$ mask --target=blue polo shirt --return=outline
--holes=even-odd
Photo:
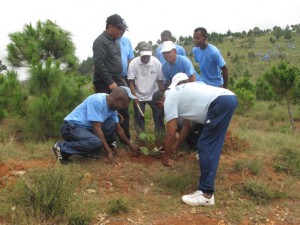
[[[92,129],[93,123],[94,122],[103,122],[110,118],[113,118],[118,124],[119,120],[118,117],[117,112],[109,108],[107,104],[106,98],[107,94],[103,93],[95,93],[97,94],[90,95],[68,115],[64,118],[65,121],[74,123],[75,124],[81,127],[83,127],[88,129]]]

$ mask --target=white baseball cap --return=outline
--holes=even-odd
[[[184,73],[177,73],[172,79],[172,81],[169,87],[170,89],[178,85],[179,82],[184,81],[189,79],[189,77]]]
[[[168,52],[172,50],[172,49],[176,49],[176,45],[171,41],[167,41],[163,42],[163,43],[161,47],[161,51],[160,51],[161,53],[166,52]]]

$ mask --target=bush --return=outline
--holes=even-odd
[[[108,214],[113,215],[124,213],[127,213],[129,210],[125,199],[123,198],[119,198],[115,200],[114,200],[110,202],[109,201],[107,212]]]
[[[69,206],[71,206],[72,198],[74,195],[75,187],[75,183],[66,172],[60,169],[43,169],[34,171],[27,177],[17,182],[12,190],[12,194],[10,198],[11,202],[19,209],[24,211],[26,216],[38,218],[45,219],[53,217],[66,215]]]
[[[282,148],[280,151],[280,155],[279,155],[277,163],[274,166],[275,171],[279,172],[280,171],[285,171],[290,175],[295,177],[300,178],[300,152],[295,150],[295,149],[286,148]]]
[[[240,88],[235,90],[235,94],[237,95],[238,99],[238,106],[236,110],[236,113],[240,115],[242,115],[254,106],[255,100],[255,96],[252,91],[248,90],[247,90],[244,88]]]

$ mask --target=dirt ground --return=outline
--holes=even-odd
[[[210,225],[225,225],[233,224],[223,220],[221,215],[222,213],[222,209],[216,209],[214,212],[202,214],[201,208],[187,206],[182,204],[176,214],[171,216],[166,217],[163,213],[160,215],[158,210],[155,210],[155,215],[151,215],[151,221],[147,221],[146,216],[142,215],[135,216],[131,215],[124,215],[113,218],[99,219],[99,222],[93,223],[96,224],[116,225],[133,224],[169,225],[197,225],[201,224]],[[8,162],[0,161],[0,189],[10,185],[13,185],[16,179],[25,171],[25,172],[33,168],[45,168],[55,166],[57,163],[52,156],[50,159],[24,161],[12,160]],[[235,152],[234,158],[243,157],[243,153],[239,152],[239,148],[248,148],[250,144],[243,141],[232,135],[231,131],[228,131],[221,159],[220,164],[230,161],[227,157],[230,152]],[[250,217],[244,219],[240,224],[244,225],[257,224],[264,224],[268,225],[281,224],[297,224],[286,220],[281,219],[286,218],[292,214],[288,210],[279,208],[273,208],[265,221],[256,223],[252,221]],[[121,163],[130,162],[145,165],[149,167],[158,167],[162,166],[159,158],[147,156],[134,157],[126,151],[121,149],[118,156]],[[112,169],[109,176],[117,177],[121,176],[123,167],[121,166],[117,169]],[[176,161],[191,159],[195,160],[194,155],[180,155],[176,157]],[[241,175],[233,175],[225,182],[238,183],[241,178]],[[127,182],[120,182],[117,186],[121,189],[127,190],[129,188]],[[101,176],[101,180],[107,184],[107,179],[105,182],[105,176],[98,174]],[[99,182],[99,186],[103,187],[104,183]],[[102,190],[104,193],[105,189]],[[100,177],[95,179],[100,179]]]

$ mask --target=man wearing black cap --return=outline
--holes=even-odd
[[[122,67],[121,52],[119,43],[117,39],[119,39],[127,28],[128,28],[124,20],[118,14],[113,14],[107,18],[106,23],[106,27],[105,31],[96,38],[93,44],[93,50],[94,72],[93,81],[94,89],[96,93],[109,93],[115,88],[119,86],[127,86],[122,75]],[[124,120],[121,124],[127,136],[130,140],[129,125],[129,117],[128,108],[118,110]]]

